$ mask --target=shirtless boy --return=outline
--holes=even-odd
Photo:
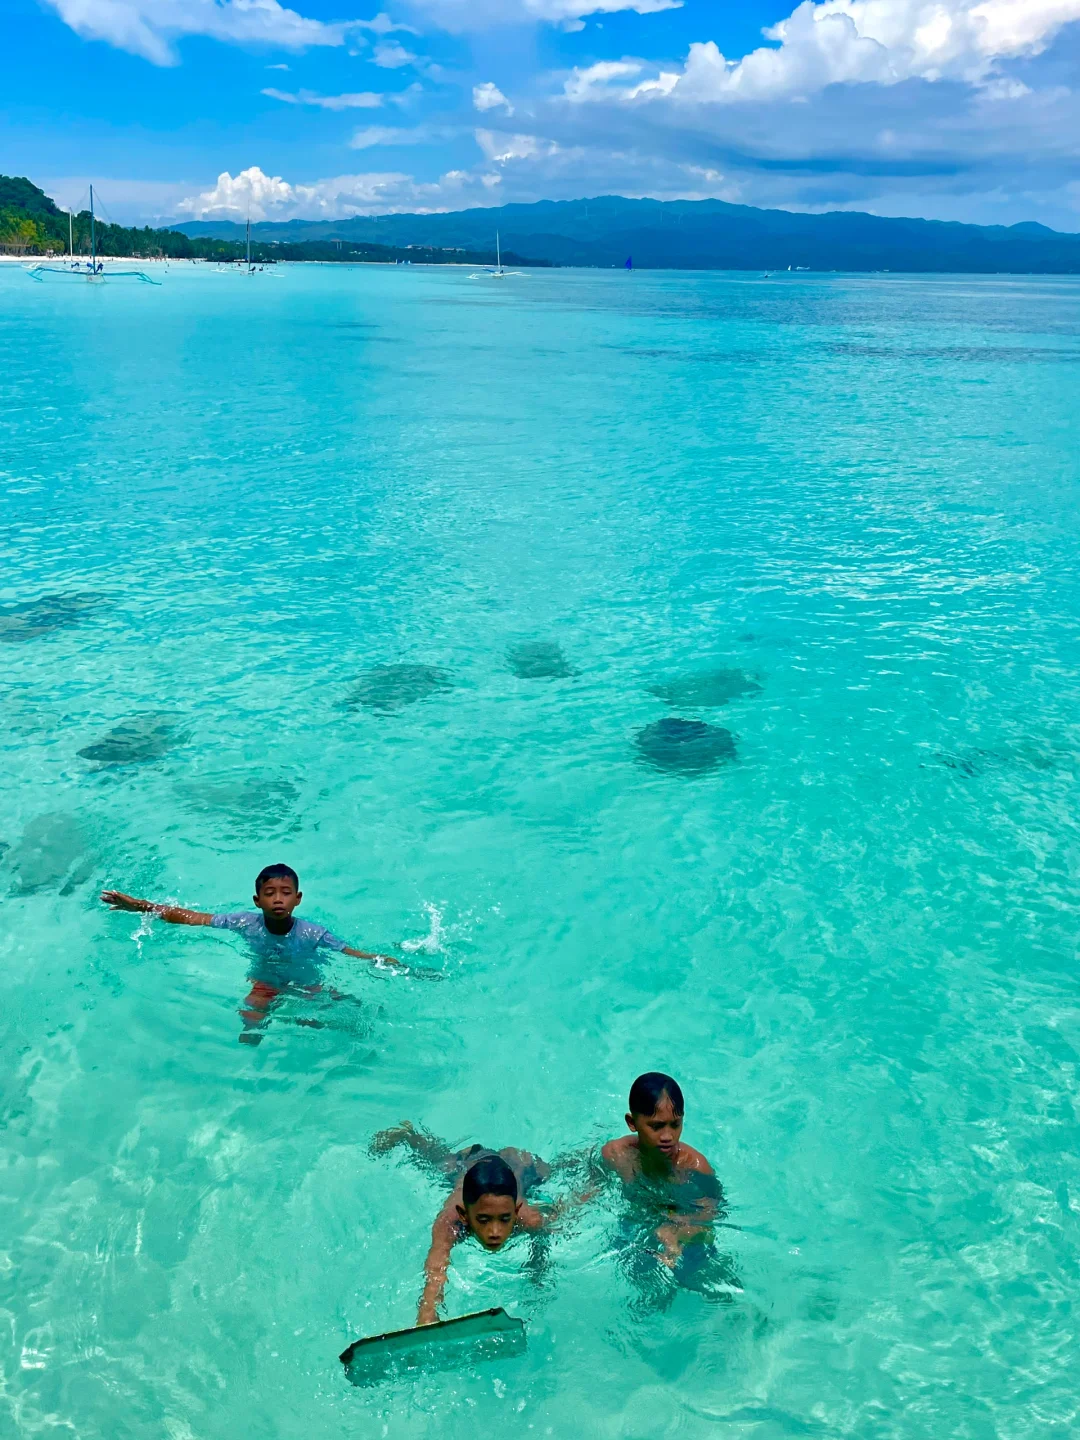
[[[524,1201],[528,1190],[548,1179],[551,1167],[528,1152],[510,1148],[495,1153],[477,1144],[458,1152],[407,1123],[376,1134],[371,1146],[374,1153],[385,1153],[398,1146],[407,1147],[418,1161],[454,1182],[454,1189],[433,1223],[431,1245],[424,1265],[425,1283],[418,1307],[417,1325],[435,1324],[445,1289],[452,1249],[458,1243],[473,1237],[490,1253],[499,1251],[517,1230],[538,1231],[547,1227],[553,1217]]]
[[[601,1151],[603,1161],[628,1186],[638,1185],[655,1191],[659,1185],[664,1192],[669,1219],[654,1231],[662,1249],[658,1257],[668,1266],[675,1267],[687,1242],[707,1238],[709,1224],[715,1219],[724,1196],[706,1157],[682,1140],[685,1105],[681,1090],[674,1078],[659,1072],[649,1072],[638,1077],[631,1086],[626,1122],[631,1134],[608,1141]]]

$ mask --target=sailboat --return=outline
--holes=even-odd
[[[96,222],[93,187],[91,183],[89,190],[90,206],[90,218],[91,258],[85,265],[71,257],[67,266],[38,263],[27,268],[26,272],[33,280],[42,281],[47,274],[83,277],[92,282],[102,283],[106,280],[129,278],[156,285],[162,283],[141,270],[121,270],[111,269],[106,273],[103,262],[98,259],[96,247]],[[69,210],[69,253],[72,247],[72,229],[71,214]]]
[[[624,266],[624,269],[628,271],[633,271],[632,256],[628,256]]]
[[[501,261],[500,234],[497,229],[496,236],[497,260],[496,269],[491,274],[498,277],[504,277],[506,272],[502,266]]]
[[[253,265],[251,258],[251,227],[250,216],[248,216],[246,227],[246,273],[250,275],[256,273],[256,269],[261,269],[262,267]]]
[[[497,229],[496,236],[497,261],[495,270],[489,268],[470,277],[471,278],[481,278],[488,276],[495,278],[503,278],[511,276],[519,276],[524,272],[508,271],[501,264],[501,248],[499,231]]]

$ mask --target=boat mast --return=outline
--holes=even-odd
[[[247,220],[246,235],[246,263],[249,271],[251,267],[250,236],[250,215]]]
[[[96,239],[92,183],[90,189],[91,236],[92,262],[91,268],[96,274]]]
[[[73,259],[73,223],[72,212],[69,206],[69,250],[68,255],[69,261]]]
[[[499,233],[497,229],[497,270],[501,271],[501,255]]]

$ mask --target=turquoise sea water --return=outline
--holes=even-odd
[[[0,1434],[96,1440],[476,1436],[731,1437],[1040,1437],[1071,1432],[1076,1418],[1078,1216],[1080,604],[1080,281],[1027,279],[786,277],[550,272],[492,283],[455,270],[302,267],[254,280],[174,267],[160,288],[34,283],[0,269],[0,745],[2,1128],[0,1132]],[[349,1386],[335,1358],[349,1338],[411,1324],[438,1186],[397,1156],[371,1157],[372,1132],[408,1117],[456,1144],[521,1145],[550,1158],[620,1134],[628,1082],[645,1068],[671,1069],[687,1093],[686,1138],[711,1157],[732,1203],[723,1239],[742,1288],[727,1304],[687,1289],[658,1298],[634,1279],[614,1198],[604,1197],[557,1232],[538,1279],[518,1241],[496,1258],[458,1247],[447,1313],[501,1304],[528,1321],[525,1356],[363,1391]],[[302,872],[305,913],[363,946],[395,946],[445,973],[443,984],[382,978],[336,956],[327,977],[360,1004],[290,999],[257,1048],[237,1044],[247,959],[233,939],[103,911],[101,885],[217,910],[245,907],[259,866],[283,858]],[[665,717],[723,727],[737,753],[689,770],[635,738]],[[78,755],[134,720],[144,760],[121,766]],[[406,704],[375,666],[433,666],[431,694]],[[521,645],[560,646],[564,675],[522,679]],[[716,669],[743,673],[705,693],[677,682]],[[91,597],[13,611],[46,595]]]

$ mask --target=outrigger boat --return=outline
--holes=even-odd
[[[118,279],[133,279],[158,286],[160,282],[141,270],[105,268],[103,261],[98,258],[96,248],[96,226],[93,188],[91,184],[90,190],[91,244],[91,259],[85,262],[75,260],[73,255],[66,265],[42,262],[27,267],[26,272],[32,279],[43,282],[46,275],[84,278],[92,282],[101,283]],[[69,252],[71,248],[71,219],[69,213]]]

